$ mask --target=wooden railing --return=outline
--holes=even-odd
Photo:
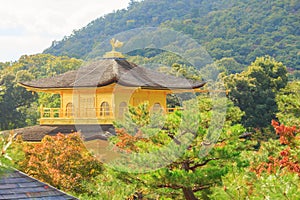
[[[60,118],[61,116],[61,109],[59,108],[42,108],[41,111],[41,118]]]
[[[41,118],[96,118],[94,117],[101,118],[110,118],[114,116],[112,109],[106,110],[102,110],[99,108],[88,108],[74,109],[71,111],[67,111],[63,109],[59,108],[41,108]]]
[[[87,108],[75,109],[67,111],[66,109],[56,108],[41,108],[41,113],[40,124],[43,125],[63,125],[86,124],[113,124],[113,121],[118,117],[119,113],[113,113],[112,107],[108,110],[102,110],[99,108]],[[167,108],[164,113],[171,113],[179,110],[183,110],[184,109],[177,107],[179,108]]]
[[[113,113],[112,109],[106,110],[102,110],[99,108],[90,108],[74,109],[73,112],[68,112],[64,109],[58,108],[41,108],[41,118],[96,118],[94,117],[101,118],[110,118],[114,117],[114,113]],[[183,110],[183,108],[179,107],[175,107],[177,108],[168,108],[166,109],[166,113],[174,113],[172,112]]]

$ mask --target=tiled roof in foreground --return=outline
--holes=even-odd
[[[110,134],[114,134],[114,129],[112,125],[58,125],[54,126],[40,125],[34,125],[36,126],[31,126],[22,128],[14,129],[13,132],[22,137],[22,140],[30,142],[40,142],[46,135],[53,136],[57,135],[58,133],[67,134],[75,132],[81,132],[84,140],[100,139],[105,140],[108,138],[108,132],[110,132]],[[10,130],[6,130],[8,131],[1,131],[0,134],[7,135],[12,131]]]
[[[39,181],[19,171],[15,170],[8,170],[5,174],[1,174],[0,181],[0,199],[7,199],[14,200],[12,199],[24,200],[28,199],[53,200],[65,200],[78,199],[65,193],[49,185]]]

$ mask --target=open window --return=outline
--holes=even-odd
[[[160,103],[155,103],[152,108],[152,111],[155,112],[161,112],[163,109]]]
[[[105,116],[110,116],[110,107],[108,103],[109,102],[102,102],[100,108],[100,116],[104,117]]]
[[[75,111],[74,106],[72,103],[68,103],[66,106],[66,117],[70,117],[69,118],[74,116],[74,109]]]

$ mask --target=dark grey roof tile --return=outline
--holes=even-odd
[[[27,197],[26,193],[21,193],[23,194],[5,194],[1,195],[1,198],[0,199],[11,200],[16,199],[27,198]]]
[[[28,182],[20,183],[16,184],[19,185],[17,186],[21,188],[26,187],[36,187],[41,185],[39,182],[35,181],[33,182]]]
[[[8,184],[6,184],[0,183],[0,190],[9,188],[13,188],[18,186],[18,184],[12,184],[14,183]],[[1,196],[1,192],[0,194]]]
[[[8,184],[21,183],[28,182],[26,178],[16,177],[18,178],[13,178],[7,177],[6,179],[2,180],[0,180],[0,184]]]
[[[77,199],[49,185],[39,181],[17,170],[12,170],[14,171],[9,171],[0,178],[0,199],[46,199],[44,200],[53,199]]]

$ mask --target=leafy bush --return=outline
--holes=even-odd
[[[85,189],[81,182],[89,180],[101,173],[102,169],[102,164],[88,152],[83,143],[79,134],[77,133],[73,133],[68,135],[58,134],[55,136],[45,136],[41,142],[36,144],[30,143],[24,144],[25,159],[19,163],[21,170],[30,175],[38,179],[65,191],[70,191],[78,193],[84,192]]]

